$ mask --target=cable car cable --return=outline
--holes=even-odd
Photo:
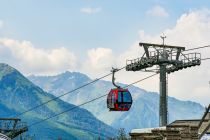
[[[33,123],[27,127],[31,127],[35,125],[40,124],[40,123],[48,120],[57,116],[61,115],[74,109],[84,105],[92,102],[108,95],[109,94],[105,94],[103,95],[98,97],[83,103],[79,105],[73,107],[69,109],[54,115],[49,117],[37,122]],[[122,88],[126,88],[132,85],[142,81],[150,78],[158,74],[158,73],[151,75],[140,80],[134,82]],[[200,60],[203,60],[201,61],[210,60],[210,58],[205,58]]]
[[[209,58],[200,59],[203,61],[206,60],[209,60],[210,58]]]
[[[29,109],[17,115],[16,117],[18,117],[26,113],[31,111],[44,105],[52,101],[59,99],[59,98],[71,93],[72,93],[78,90],[87,86],[100,80],[112,74],[113,73],[108,73],[110,74],[107,74],[90,82],[83,85],[74,89],[63,94],[49,100],[40,104]],[[121,68],[116,71],[117,72],[125,68],[125,66]]]
[[[72,110],[76,108],[80,107],[84,105],[92,102],[108,95],[109,94],[105,94],[103,95],[98,97],[83,103],[75,106],[64,111],[49,117],[42,120],[34,123],[28,126],[29,127],[36,125],[42,122],[47,121],[47,120],[63,114]],[[151,75],[140,80],[134,82],[122,88],[126,88],[132,85],[140,82],[150,78],[158,74],[158,73]]]
[[[203,46],[189,49],[181,51],[182,52],[196,50],[210,47],[210,45],[205,45],[207,46]],[[171,53],[178,53],[176,51],[172,51]]]
[[[31,108],[32,109],[29,109],[15,116],[17,117],[21,116],[26,113],[31,111],[44,105],[59,98],[71,93],[72,93],[82,88],[87,86],[100,80],[112,74],[113,73],[108,73],[110,74],[105,75],[90,82],[83,85],[72,90],[61,95],[51,99],[36,106]],[[205,48],[210,47],[210,45],[208,45],[206,46],[198,47],[186,50],[184,51],[188,51],[192,50]],[[117,72],[125,68],[126,66],[123,67],[117,70]]]
[[[210,47],[210,45],[206,45],[207,46],[195,47],[197,48],[188,49],[181,52],[194,50],[205,48]]]

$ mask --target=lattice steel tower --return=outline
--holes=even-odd
[[[168,112],[168,108],[167,97],[168,93],[167,92],[167,84],[168,86],[167,79],[167,74],[190,67],[198,65],[202,64],[201,63],[201,54],[199,53],[194,53],[182,54],[185,49],[185,47],[173,46],[165,45],[164,42],[165,36],[160,36],[163,40],[163,44],[140,43],[138,44],[143,47],[145,52],[141,58],[139,58],[132,60],[127,60],[126,63],[126,70],[129,71],[139,71],[144,69],[146,70],[151,67],[155,65],[159,67],[158,68],[155,72],[159,73],[160,77],[160,81],[159,90],[160,94],[159,111],[159,125],[162,126],[166,126],[168,121],[168,115],[167,117]]]
[[[19,135],[27,131],[28,131],[28,127],[26,123],[22,122],[21,123],[21,119],[15,118],[0,118],[0,135],[1,133],[7,136],[12,139],[16,138]]]

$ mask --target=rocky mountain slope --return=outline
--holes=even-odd
[[[87,105],[83,106],[83,108],[87,109],[92,113],[99,119],[117,129],[124,128],[128,131],[135,128],[153,127],[157,127],[159,124],[159,94],[157,93],[147,91],[137,87],[132,86],[128,88],[132,94],[133,98],[133,104],[130,111],[126,112],[109,112],[106,106],[106,97],[95,101]],[[43,89],[51,93],[56,96],[58,96],[91,81],[89,77],[81,73],[73,72],[67,72],[54,76],[29,76],[28,78]],[[169,104],[169,123],[177,119],[193,119],[200,118],[204,112],[204,108],[199,104],[194,102],[188,101],[182,101],[171,97],[170,96],[168,100]],[[97,82],[79,90],[73,93],[71,93],[61,98],[63,100],[70,103],[75,104],[79,104],[95,98],[102,95],[107,94],[113,86],[111,82],[101,80],[101,81]]]
[[[75,109],[63,114],[49,120],[33,126],[29,127],[29,134],[33,135],[35,134],[37,139],[47,140],[57,139],[58,137],[62,137],[62,139],[93,139],[99,136],[105,138],[109,136],[113,136],[116,131],[111,127],[100,121],[95,117],[88,111],[84,109],[80,108]],[[56,97],[42,90],[42,89],[35,85],[26,78],[19,72],[15,69],[6,64],[0,64],[0,111],[1,117],[14,117],[19,114],[31,108],[49,100]],[[75,105],[65,102],[59,99],[57,99],[45,105],[23,115],[19,117],[29,125],[33,123],[54,115],[71,108],[75,108]]]

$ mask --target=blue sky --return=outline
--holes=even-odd
[[[172,45],[177,45],[186,46],[186,48],[191,48],[210,44],[209,36],[210,32],[210,4],[209,0],[145,0],[89,0],[61,0],[57,1],[47,0],[0,0],[0,62],[8,63],[16,68],[26,75],[32,74],[41,75],[50,75],[60,73],[66,71],[78,71],[86,74],[93,78],[101,76],[108,73],[112,66],[121,67],[125,65],[125,60],[135,58],[140,56],[142,52],[141,48],[138,46],[138,42],[150,42],[161,43],[160,34],[165,33],[167,37],[166,43]],[[210,96],[208,83],[210,75],[210,66],[209,62],[204,62],[200,67],[185,70],[170,75],[169,82],[170,96],[185,100],[191,100],[199,102],[203,104],[208,104]],[[117,75],[117,81],[125,83],[131,83],[148,75],[144,73],[130,73],[125,71]],[[159,91],[158,77],[136,85],[150,91]],[[210,56],[210,49],[201,50],[203,58]],[[184,87],[182,82],[187,83]],[[112,80],[110,78],[105,80]]]
[[[138,39],[138,30],[143,29],[150,34],[155,34],[160,32],[164,29],[172,26],[176,24],[176,20],[184,13],[194,9],[209,7],[210,3],[206,0],[199,1],[195,0],[178,0],[174,1],[168,0],[149,0],[145,1],[141,0],[134,0],[130,1],[126,0],[110,0],[106,1],[98,0],[79,0],[75,1],[71,0],[62,0],[58,1],[46,0],[25,0],[17,1],[13,0],[5,1],[7,0],[1,1],[0,8],[0,19],[4,21],[5,25],[4,29],[1,32],[1,36],[8,37],[20,40],[30,40],[36,47],[49,48],[62,46],[69,47],[74,52],[79,55],[82,50],[87,51],[87,49],[99,47],[111,48],[115,51],[125,51],[130,44],[135,40]],[[167,18],[151,17],[146,14],[148,10],[157,5],[163,7],[170,16]],[[90,14],[82,13],[81,9],[86,7],[95,8],[101,8],[98,12]],[[80,56],[86,55],[84,53]]]

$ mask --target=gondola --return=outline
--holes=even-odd
[[[114,79],[115,81],[114,74],[117,70],[118,69],[114,69],[112,70],[113,74],[112,81],[113,84],[116,88],[110,90],[110,91],[107,97],[107,108],[111,111],[127,111],[131,108],[132,102],[132,97],[128,89],[127,88],[123,88],[115,84]]]

